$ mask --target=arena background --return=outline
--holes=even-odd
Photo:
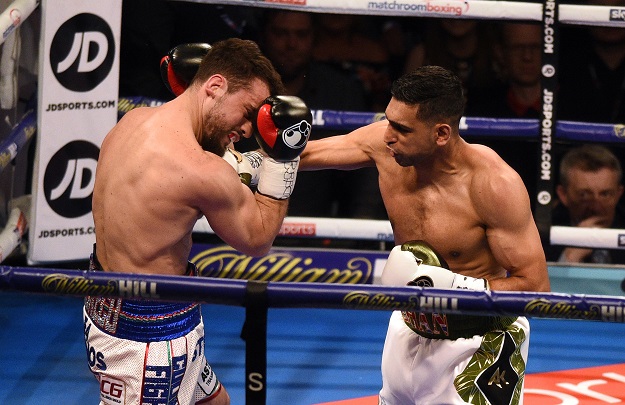
[[[546,42],[560,40],[583,24],[625,27],[625,7],[594,7],[549,1],[535,3],[475,1],[334,2],[319,0],[224,2],[118,0],[99,4],[89,1],[35,1],[2,2],[2,111],[3,117],[0,216],[6,228],[0,235],[3,265],[84,269],[93,237],[89,206],[90,175],[101,139],[122,113],[139,105],[155,105],[169,98],[158,74],[158,59],[173,46],[185,41],[210,42],[239,33],[236,17],[252,15],[256,8],[278,8],[368,15],[380,23],[393,16],[403,23],[441,17],[544,21]],[[270,309],[267,325],[267,403],[310,404],[355,399],[353,403],[373,404],[380,384],[379,364],[388,311],[313,309]],[[80,299],[3,290],[0,296],[0,340],[6,349],[0,354],[3,382],[0,386],[0,402],[13,404],[66,403],[94,403],[99,388],[86,367],[80,320]],[[205,264],[207,277],[309,282],[335,282],[373,284],[392,242],[392,232],[384,219],[289,218],[270,256],[255,261],[225,249],[204,222],[198,223],[192,260]],[[619,403],[625,400],[625,353],[622,348],[623,324],[574,320],[535,319],[530,351],[526,403]],[[495,120],[484,117],[465,117],[463,135],[470,141],[484,143],[499,151],[524,177],[543,238],[553,240],[549,209],[543,193],[553,194],[558,160],[569,147],[588,141],[609,145],[623,161],[623,124],[562,122],[551,116],[536,120]],[[235,403],[245,403],[245,342],[239,338],[246,310],[236,305],[206,304],[203,310],[208,335],[214,337],[210,361],[228,388]],[[554,292],[622,297],[625,266],[566,266],[550,263],[549,270]],[[74,35],[85,25],[101,34],[82,38],[83,44],[97,43],[102,54],[95,57],[100,63],[92,75],[63,76],[60,67]],[[380,114],[325,111],[316,111],[316,129],[341,132],[381,118]],[[562,236],[572,245],[602,244],[622,247],[623,230],[570,237],[573,231],[565,229]],[[50,197],[69,168],[74,170],[74,183],[55,199]],[[545,54],[542,62],[558,68],[557,55]],[[546,90],[555,87],[557,73],[543,79]],[[201,39],[193,27],[210,27]],[[539,180],[544,169],[550,172],[549,180]],[[548,141],[541,135],[555,127]],[[151,47],[146,47],[146,39],[136,35],[149,35]],[[163,9],[176,11],[167,15],[157,14]],[[12,290],[11,285],[0,282],[3,289]],[[215,264],[224,253],[228,259]]]

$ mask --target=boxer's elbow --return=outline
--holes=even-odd
[[[542,264],[536,266],[526,277],[528,285],[528,291],[543,292],[551,292],[550,283],[548,269],[546,263]]]
[[[271,245],[267,246],[259,247],[254,247],[246,252],[244,252],[246,255],[254,257],[261,257],[266,255],[270,252]]]
[[[540,292],[549,292],[551,291],[549,278],[547,276],[536,281],[535,284],[533,291]]]
[[[254,257],[259,257],[264,256],[268,254],[271,248],[273,243],[273,238],[269,241],[264,241],[259,238],[252,238],[237,249],[237,250],[246,255]]]
[[[489,285],[491,290],[512,291],[544,292],[550,292],[550,281],[546,272],[544,276],[531,276],[516,274],[518,275],[510,275],[506,277],[502,277],[491,279],[489,279]]]

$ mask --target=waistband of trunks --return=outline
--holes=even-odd
[[[444,339],[455,340],[461,338],[470,338],[477,335],[484,335],[490,331],[499,330],[504,330],[514,323],[518,317],[492,316],[484,316],[453,314],[417,312],[410,312],[402,311],[402,317],[406,325],[413,331],[421,336],[432,339]]]
[[[186,335],[196,327],[201,321],[201,314],[200,305],[196,303],[175,303],[133,300],[118,298],[96,297],[85,297],[85,311],[97,327],[108,334],[119,338],[144,342],[149,342],[169,340]]]
[[[201,308],[199,304],[186,302],[178,303],[143,300],[87,296],[84,301],[86,313],[95,325],[104,332],[116,337],[135,341],[148,342],[168,340],[183,336],[193,330],[201,321]],[[95,245],[90,260],[90,271],[103,271],[97,259]],[[197,276],[197,270],[194,264],[189,261],[186,275]]]

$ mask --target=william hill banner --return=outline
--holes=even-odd
[[[345,250],[300,249],[274,247],[267,255],[260,257],[253,257],[245,255],[226,245],[200,244],[194,244],[190,256],[190,261],[196,264],[200,275],[207,277],[262,281],[336,283],[349,284],[372,284],[375,277],[379,276],[388,256],[388,252]]]
[[[95,239],[91,205],[96,166],[101,143],[105,135],[117,123],[117,109],[119,74],[119,53],[122,0],[95,1],[91,0],[41,0],[42,19],[38,89],[38,131],[33,179],[32,204],[28,259],[30,263],[68,261],[87,258]]]

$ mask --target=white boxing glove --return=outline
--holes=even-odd
[[[228,147],[223,157],[237,172],[240,178],[242,183],[250,187],[256,187],[258,184],[260,176],[260,169],[263,159],[263,155],[259,152],[254,151],[242,153]]]
[[[425,287],[431,287],[445,289],[489,290],[488,280],[456,274],[444,267],[448,267],[444,259],[437,254],[430,245],[422,241],[411,241],[394,247],[391,251],[387,260],[381,276],[381,284],[393,286],[403,286],[407,285]]]

